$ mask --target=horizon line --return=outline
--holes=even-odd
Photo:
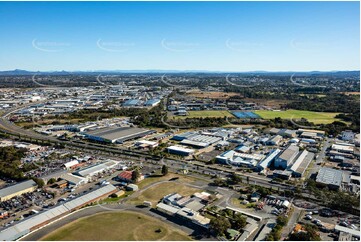
[[[222,70],[185,70],[167,69],[169,70],[163,69],[133,69],[115,70],[117,69],[109,70],[37,70],[35,71],[33,70],[17,69],[18,68],[11,70],[0,70],[0,72],[14,72],[18,71],[29,72],[67,72],[71,73],[78,72],[198,72],[203,73],[201,72],[214,73],[259,73],[263,72],[267,73],[267,72],[271,73],[280,72],[295,72],[293,73],[302,72],[360,72],[360,68],[359,70],[355,69],[332,70],[296,70],[298,71],[292,70],[258,70],[238,71],[232,70],[228,71]]]

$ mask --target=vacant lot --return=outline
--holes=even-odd
[[[166,182],[154,185],[143,191],[138,195],[135,197],[128,200],[128,203],[132,204],[137,205],[143,204],[144,201],[148,201],[152,202],[153,206],[154,206],[158,203],[160,199],[169,194],[174,193],[178,193],[184,196],[193,195],[191,194],[202,191],[198,189],[187,185],[174,182],[169,181],[171,182]]]
[[[273,119],[277,117],[279,117],[283,119],[291,119],[291,118],[295,120],[303,118],[307,119],[310,122],[312,122],[316,124],[326,124],[331,123],[337,120],[340,120],[334,118],[338,113],[319,112],[315,112],[299,110],[276,111],[270,111],[258,110],[260,111],[253,111],[260,116],[264,119]]]
[[[145,241],[164,240],[168,241],[181,240],[191,240],[189,236],[183,232],[163,222],[149,216],[133,212],[110,212],[106,213],[102,213],[77,220],[57,230],[42,238],[41,240],[48,241],[130,241],[138,240]]]
[[[167,175],[163,176],[161,175],[159,171],[151,176],[146,178],[137,184],[140,190],[147,186],[154,183],[162,181],[167,181],[173,178],[177,178],[177,181],[183,183],[192,183],[196,181],[196,179],[192,177],[181,175],[182,174],[168,173]]]
[[[223,110],[204,110],[200,111],[188,111],[188,114],[190,115],[184,116],[175,116],[175,118],[179,118],[183,119],[188,118],[195,118],[218,117],[233,117],[233,116],[229,111]],[[170,118],[172,118],[171,116]]]

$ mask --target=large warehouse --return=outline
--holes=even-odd
[[[16,196],[18,196],[25,193],[32,192],[37,189],[37,185],[33,180],[29,180],[24,182],[18,183],[15,185],[4,188],[0,190],[0,202],[2,202],[10,199]]]
[[[51,222],[84,206],[85,205],[98,200],[103,197],[107,196],[118,191],[113,185],[108,185],[98,189],[76,198],[63,204],[54,207],[48,210],[45,210],[42,212],[29,218],[19,222],[1,231],[0,236],[0,241],[7,241],[16,240],[21,237]]]
[[[327,185],[332,189],[339,189],[341,186],[343,178],[343,172],[340,170],[338,170],[330,168],[325,167],[321,167],[318,173],[316,178],[316,182]]]
[[[125,141],[137,138],[140,138],[152,133],[156,132],[154,131],[141,128],[129,127],[105,127],[107,128],[102,128],[86,132],[84,132],[85,138],[101,142],[112,143],[121,143]]]
[[[107,161],[107,162],[94,165],[90,166],[80,170],[74,172],[74,175],[83,177],[89,179],[94,176],[100,173],[111,169],[117,166],[119,162],[113,161]]]

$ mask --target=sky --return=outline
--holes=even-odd
[[[0,2],[0,70],[20,69],[34,71],[142,70],[194,70],[217,71],[319,71],[342,70],[359,70],[360,62],[360,2],[355,2]]]

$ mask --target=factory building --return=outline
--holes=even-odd
[[[191,137],[197,135],[197,133],[195,132],[185,132],[185,133],[174,135],[171,140],[180,141],[182,141],[183,140]]]
[[[113,161],[107,161],[107,162],[91,166],[77,171],[72,174],[83,177],[88,179],[104,171],[110,170],[111,169],[117,167],[118,163],[119,162]]]
[[[286,169],[295,159],[299,151],[299,147],[296,145],[292,144],[288,146],[288,148],[283,151],[280,156],[278,156],[275,160],[275,167],[277,168],[281,168]]]
[[[191,149],[179,146],[171,146],[167,148],[168,153],[178,155],[185,156],[189,156],[193,154],[194,154],[195,150],[193,149]]]
[[[282,136],[278,135],[275,136],[269,140],[267,141],[266,142],[267,145],[277,145],[281,142],[282,138]]]
[[[186,145],[191,146],[197,148],[204,148],[209,146],[222,140],[222,139],[223,138],[210,135],[198,134],[193,136],[186,138],[188,139],[184,139],[180,142],[182,145]]]
[[[237,152],[234,150],[229,150],[217,156],[216,155],[216,160],[221,163],[236,166],[241,166],[246,167],[253,168],[265,157],[264,155],[250,154],[245,154]]]
[[[15,185],[9,186],[0,190],[0,202],[6,201],[16,196],[19,196],[25,193],[29,193],[34,191],[37,189],[37,185],[33,180],[29,180],[19,183],[18,183]]]
[[[349,130],[346,130],[342,132],[341,135],[341,139],[345,141],[353,141],[355,138],[355,133],[353,131]]]
[[[105,127],[107,128],[102,128],[82,133],[83,134],[85,135],[85,138],[96,141],[108,143],[120,143],[133,139],[140,138],[155,132],[156,131],[153,131],[141,128],[127,127]]]
[[[321,167],[318,173],[316,178],[316,182],[319,183],[323,184],[328,185],[330,189],[334,189],[336,190],[340,189],[343,179],[343,172],[339,170],[334,169],[325,167]]]
[[[332,150],[343,153],[347,153],[351,154],[354,153],[354,147],[352,145],[339,143],[337,144],[333,144],[331,147]]]
[[[113,185],[107,185],[96,190],[81,196],[63,204],[44,211],[29,218],[19,222],[5,229],[0,232],[0,241],[9,241],[16,240],[25,235],[55,220],[60,218],[65,215],[68,214],[85,205],[98,200],[103,197],[107,196],[118,191]]]
[[[123,106],[126,107],[130,107],[139,106],[141,103],[141,101],[137,99],[130,99],[132,100],[128,100],[123,103]]]
[[[153,107],[159,104],[161,100],[157,99],[149,99],[151,100],[147,100],[144,104],[144,106],[148,106]]]
[[[259,171],[263,171],[264,170],[271,165],[271,164],[275,159],[277,156],[281,151],[280,149],[274,149],[276,150],[272,150],[265,159],[262,160],[258,163],[257,168]]]
[[[62,179],[66,181],[70,186],[71,187],[75,188],[82,185],[86,184],[88,181],[88,179],[80,176],[74,175],[70,173],[67,173],[63,175],[62,174],[61,179]]]
[[[302,177],[307,168],[313,159],[314,157],[314,153],[310,152],[306,151],[308,150],[303,150],[296,160],[290,168],[291,172],[292,170],[292,175],[295,177]]]

